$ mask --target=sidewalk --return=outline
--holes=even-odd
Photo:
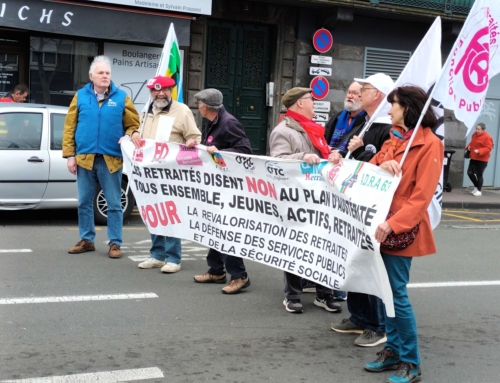
[[[469,209],[500,209],[500,190],[494,189],[483,188],[481,197],[476,197],[471,194],[470,193],[467,188],[455,188],[450,192],[443,192],[443,208],[454,209],[458,208]]]

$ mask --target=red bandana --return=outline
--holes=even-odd
[[[330,149],[324,137],[325,128],[304,116],[288,109],[285,115],[292,118],[300,124],[307,134],[313,145],[320,153],[323,159],[327,159],[330,153]]]

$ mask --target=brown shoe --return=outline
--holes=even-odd
[[[194,278],[195,282],[200,283],[214,283],[221,284],[226,283],[226,275],[225,273],[221,275],[215,275],[209,274],[207,271],[207,273],[200,275],[195,275]]]
[[[120,251],[120,246],[114,243],[111,243],[109,246],[108,256],[111,258],[121,258],[122,254],[121,249]]]
[[[230,281],[230,283],[222,289],[222,293],[225,294],[237,294],[241,292],[241,290],[250,286],[250,281],[248,275],[247,278],[238,278]]]
[[[73,254],[83,253],[86,252],[91,251],[95,251],[95,248],[94,243],[86,240],[80,240],[76,245],[70,248],[69,247],[68,253]]]

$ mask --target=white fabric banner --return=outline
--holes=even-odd
[[[500,19],[500,0],[476,0],[468,16],[443,69],[442,74],[435,88],[434,98],[440,101],[444,107],[453,110],[457,118],[465,123],[468,129],[467,135],[474,126],[483,106],[490,78],[500,72],[500,53],[498,49],[500,41],[500,30],[498,26]]]
[[[301,161],[243,155],[229,152],[207,153],[204,146],[188,149],[184,145],[143,140],[144,147],[136,151],[131,141],[122,142],[125,169],[131,177],[131,186],[142,218],[151,233],[187,239],[231,255],[259,262],[303,277],[333,289],[372,294],[381,298],[386,304],[388,315],[394,316],[392,294],[387,275],[374,234],[377,226],[385,220],[399,179],[371,164],[347,159],[336,165],[324,161],[317,165],[309,165]]]

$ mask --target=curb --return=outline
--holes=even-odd
[[[500,209],[500,202],[458,202],[452,201],[444,202],[443,200],[442,207],[442,208],[459,209]]]

